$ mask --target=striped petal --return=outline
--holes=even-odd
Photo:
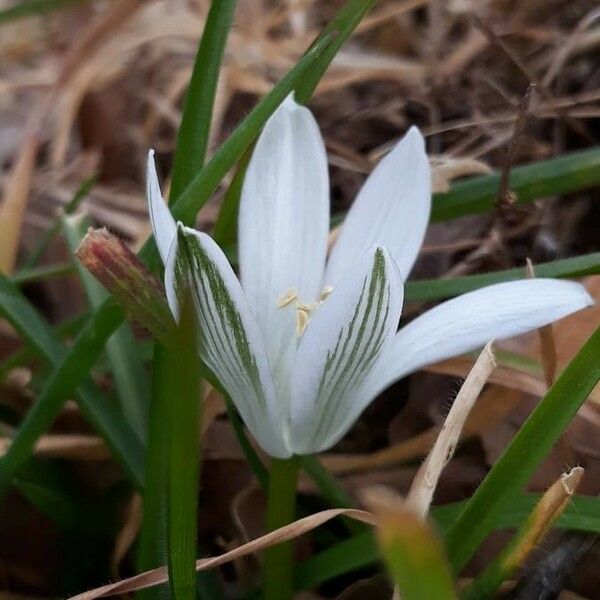
[[[157,247],[163,263],[166,264],[170,248],[176,236],[176,225],[169,209],[162,196],[156,170],[154,155],[154,151],[150,150],[148,154],[146,176],[146,192],[152,229]]]
[[[166,277],[166,287],[175,291],[174,296],[180,297],[179,291],[184,285],[190,287],[199,319],[200,353],[202,359],[231,397],[246,424],[263,449],[272,456],[282,458],[291,456],[282,436],[282,418],[276,401],[262,337],[239,283],[224,254],[215,242],[208,236],[179,224],[174,258],[168,262]]]
[[[361,255],[373,245],[385,245],[397,263],[404,280],[408,277],[420,249],[429,219],[431,204],[431,176],[423,138],[418,129],[413,127],[386,157],[378,164],[361,189],[344,222],[328,263],[325,278],[325,284],[335,286]]]
[[[445,302],[428,311],[400,330],[382,359],[373,373],[371,394],[374,395],[405,375],[427,365],[479,348],[492,339],[502,339],[518,335],[543,326],[593,304],[593,300],[582,285],[573,282],[548,279],[532,279],[492,285],[463,295]]]
[[[361,258],[349,277],[340,284],[315,314],[301,340],[292,376],[290,440],[293,451],[300,454],[318,452],[331,447],[347,430],[369,402],[362,392],[364,382],[395,333],[401,310],[403,296],[402,281],[396,265],[386,249],[379,247],[370,250]]]
[[[327,162],[323,141],[314,118],[308,109],[300,106],[289,96],[268,121],[257,143],[248,167],[242,191],[239,214],[239,244],[240,280],[266,341],[270,363],[279,394],[283,397],[287,391],[289,370],[296,349],[295,322],[295,310],[291,305],[284,309],[278,308],[281,299],[289,292],[296,293],[299,301],[306,303],[315,302],[321,290],[326,255],[329,220],[329,190]]]

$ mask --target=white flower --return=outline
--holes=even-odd
[[[393,382],[422,366],[478,348],[490,339],[510,337],[541,326],[593,304],[582,285],[565,281],[534,279],[493,285],[444,302],[396,332],[403,302],[403,285],[418,254],[429,219],[431,198],[429,166],[420,132],[413,127],[369,176],[347,216],[340,235],[326,264],[329,223],[329,183],[325,147],[311,112],[288,98],[269,120],[256,145],[243,186],[239,215],[240,283],[219,246],[207,235],[175,223],[161,195],[151,152],[148,163],[148,195],[153,232],[165,267],[165,285],[171,308],[177,316],[177,287],[182,281],[191,286],[198,315],[202,359],[232,399],[251,432],[266,452],[278,458],[327,450],[341,438],[376,395]]]

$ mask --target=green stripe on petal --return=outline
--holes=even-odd
[[[364,255],[348,278],[339,285],[314,315],[299,345],[298,356],[292,377],[291,434],[292,446],[295,452],[304,454],[324,450],[336,442],[370,401],[361,393],[366,380],[382,351],[395,332],[402,304],[402,283],[397,267],[385,248],[374,248]]]
[[[280,410],[276,401],[262,338],[239,283],[222,251],[209,236],[179,225],[174,259],[168,268],[173,270],[169,278],[173,283],[176,297],[180,297],[184,286],[190,286],[199,319],[199,346],[202,359],[231,397],[249,429],[266,452],[280,458],[288,457],[290,453],[283,440]]]

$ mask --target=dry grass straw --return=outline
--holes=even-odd
[[[211,569],[233,561],[239,558],[277,544],[293,540],[337,517],[344,516],[371,525],[375,523],[374,515],[366,511],[355,509],[330,509],[312,515],[280,528],[219,556],[201,559],[196,562],[196,570],[201,571]],[[72,597],[71,600],[88,600],[132,592],[136,590],[152,587],[168,581],[167,567],[161,567],[120,581],[94,589]]]
[[[37,442],[33,453],[38,456],[67,459],[86,461],[108,460],[112,455],[101,438],[94,436],[78,434],[49,434],[41,436]],[[0,438],[0,457],[5,455],[12,442],[11,438]]]
[[[407,503],[415,513],[423,517],[427,514],[440,476],[444,468],[452,457],[458,442],[464,424],[470,412],[496,365],[492,349],[492,345],[490,341],[484,348],[462,386],[454,402],[431,451],[417,472],[407,496]]]
[[[503,565],[508,572],[522,565],[533,550],[550,530],[553,524],[566,508],[577,489],[584,474],[584,469],[578,465],[562,475],[558,479],[543,495],[536,505],[524,527],[523,533],[515,547],[511,549],[504,558]]]

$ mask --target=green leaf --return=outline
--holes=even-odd
[[[143,449],[139,440],[123,420],[118,410],[90,380],[85,381],[96,356],[102,351],[102,341],[98,342],[97,334],[104,334],[102,330],[84,330],[81,335],[92,352],[69,353],[55,337],[51,329],[20,292],[5,276],[0,275],[0,312],[13,326],[29,346],[37,350],[52,367],[61,367],[52,374],[19,428],[6,455],[0,461],[0,495],[4,492],[18,470],[31,455],[35,442],[51,425],[74,388],[78,386],[76,398],[84,415],[104,439],[135,484],[140,488],[143,480]],[[115,322],[122,318],[122,312],[113,304],[109,304],[103,313],[105,325],[113,328]]]
[[[22,268],[11,277],[11,281],[16,284],[21,285],[43,280],[56,278],[73,273],[74,269],[73,265],[70,261],[65,263],[61,263],[28,268]]]
[[[511,499],[517,496],[565,429],[600,378],[600,327],[592,335],[562,373],[520,429],[458,516],[447,537],[447,547],[454,569],[457,573],[469,560],[479,545],[497,525],[505,509],[510,505]]]
[[[31,16],[39,15],[43,15],[53,11],[64,9],[70,6],[85,2],[89,2],[91,0],[24,0],[26,1],[17,2],[13,5],[0,11],[0,24]]]
[[[147,374],[139,355],[137,344],[129,324],[124,322],[106,342],[106,350],[121,410],[127,422],[144,444],[147,440],[148,418],[150,392],[147,382]],[[92,309],[97,309],[108,296],[104,289],[79,261],[72,259],[90,305]],[[79,216],[62,217],[62,227],[67,244],[72,254],[76,251],[85,235],[89,224],[88,220]]]
[[[212,2],[201,38],[188,90],[186,96],[181,124],[178,132],[176,149],[173,164],[170,195],[171,199],[178,198],[204,164],[220,67],[237,0],[218,0]]]
[[[516,195],[518,203],[527,203],[538,199],[556,196],[600,185],[600,147],[595,147],[587,150],[565,154],[558,157],[513,168],[510,175],[509,187]],[[499,172],[494,174],[471,178],[455,183],[447,194],[435,194],[431,218],[432,222],[442,221],[466,215],[486,212],[494,208],[500,176]]]
[[[515,268],[494,272],[454,278],[410,281],[405,285],[405,299],[410,300],[430,300],[448,298],[478,289],[482,287],[496,283],[524,279],[528,277],[524,268]],[[600,274],[600,252],[597,252],[577,257],[557,260],[535,265],[536,277],[565,278],[574,278],[597,274]]]
[[[196,574],[195,570],[197,527],[199,461],[200,453],[200,365],[197,356],[197,329],[192,297],[187,293],[182,302],[180,321],[167,346],[164,366],[167,382],[163,389],[167,396],[159,400],[169,406],[169,417],[163,434],[170,442],[169,458],[168,515],[168,567],[171,593],[174,600],[194,600],[196,591]]]
[[[331,34],[335,34],[334,40],[325,50],[311,69],[306,74],[296,87],[296,100],[304,105],[309,100],[318,84],[331,62],[370,8],[374,5],[376,0],[348,0],[336,16],[325,28],[314,43],[318,43]]]

